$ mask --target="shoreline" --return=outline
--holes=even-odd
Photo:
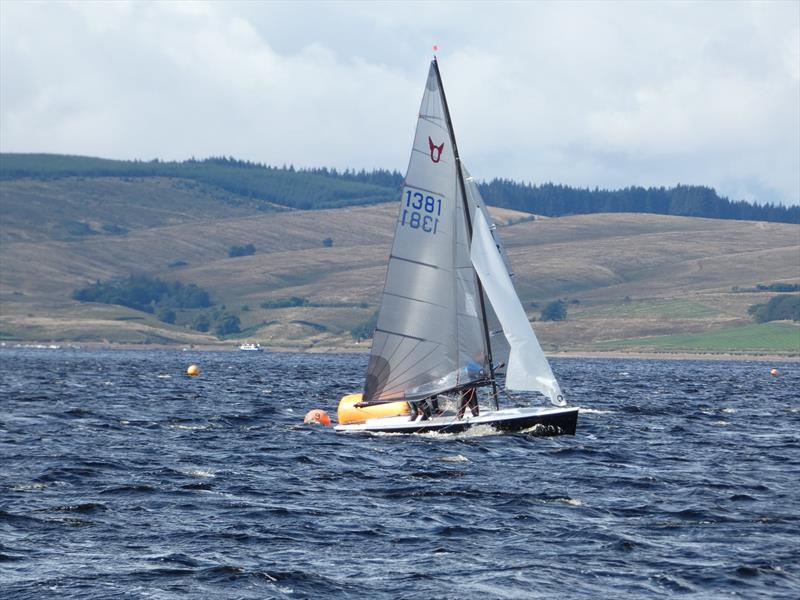
[[[755,353],[715,352],[639,352],[571,350],[567,351],[544,351],[548,358],[586,359],[679,360],[702,360],[760,362],[781,362],[800,363],[800,354]],[[86,342],[41,342],[4,340],[0,345],[0,351],[10,349],[44,349],[59,350],[94,349],[117,350],[207,352],[241,352],[236,343],[226,344],[158,344],[136,343]],[[332,353],[347,354],[368,353],[371,348],[367,343],[360,347],[290,347],[261,345],[264,353],[298,353],[319,354]]]
[[[785,362],[800,363],[800,355],[785,355],[770,353],[759,354],[751,353],[711,352],[629,352],[611,351],[607,352],[589,351],[566,351],[564,352],[544,352],[548,358],[595,358],[649,360],[703,360],[760,362]]]

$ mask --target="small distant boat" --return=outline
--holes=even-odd
[[[263,350],[259,343],[242,343],[239,347],[239,351],[258,352],[262,352]]]
[[[61,349],[61,345],[51,344],[48,345],[44,344],[40,344],[15,344],[14,346],[15,348],[38,349]],[[1,345],[5,346],[5,342]]]
[[[436,57],[431,63],[420,110],[409,166],[402,191],[396,227],[363,393],[345,395],[339,402],[337,432],[407,433],[460,432],[480,425],[502,431],[523,431],[538,435],[575,434],[579,408],[569,407],[528,320],[514,287],[507,258],[478,188],[460,159]],[[508,390],[537,392],[547,397],[552,405],[524,406]],[[499,407],[500,391],[512,402],[507,406]]]

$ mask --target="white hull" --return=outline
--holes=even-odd
[[[462,419],[457,419],[453,414],[422,420],[410,420],[408,416],[386,417],[372,419],[359,423],[335,426],[335,430],[340,433],[357,433],[361,432],[380,433],[455,433],[479,426],[488,426],[501,431],[523,431],[527,430],[536,435],[574,435],[578,412],[576,407],[533,407],[529,408],[513,408],[485,411],[477,417],[465,415]]]
[[[239,346],[239,351],[254,352],[262,352],[263,350],[261,346],[257,344],[243,344]]]

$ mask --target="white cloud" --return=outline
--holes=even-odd
[[[0,147],[4,151],[41,151],[128,158],[182,158],[224,154],[274,164],[405,169],[432,43],[439,43],[441,66],[462,153],[476,178],[504,177],[588,186],[707,184],[732,197],[798,203],[800,190],[800,3],[388,3],[24,2],[0,2]]]

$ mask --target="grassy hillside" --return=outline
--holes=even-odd
[[[124,178],[76,178],[3,181],[0,185],[2,192],[2,205],[0,211],[2,218],[2,240],[7,242],[93,239],[171,225],[203,222],[212,219],[243,217],[261,212],[286,210],[275,205],[260,203],[190,180],[153,177],[136,179]]]
[[[759,351],[766,352],[778,352],[792,354],[800,354],[800,328],[797,324],[785,322],[773,322],[771,323],[755,324],[738,327],[710,330],[704,332],[607,341],[596,344],[595,348],[599,350],[645,350],[666,351],[687,350],[701,352]]]
[[[131,178],[122,176],[41,180],[0,180],[0,338],[22,340],[106,340],[118,342],[233,343],[245,339],[286,348],[357,348],[348,331],[374,314],[381,292],[397,207],[393,203],[315,211],[295,211],[197,181],[165,177]],[[754,289],[758,283],[800,282],[800,227],[795,225],[634,214],[629,213],[531,219],[531,215],[502,209],[493,211],[516,272],[518,289],[531,318],[536,320],[545,303],[560,298],[568,301],[568,321],[534,324],[545,348],[553,350],[642,349],[774,352],[797,353],[798,327],[788,323],[754,327],[746,309],[775,295],[764,291],[733,292],[733,288]],[[169,281],[198,284],[210,292],[214,301],[241,319],[242,333],[222,341],[179,325],[167,325],[151,315],[123,307],[77,302],[70,297],[75,289],[93,282],[141,272]],[[294,296],[305,298],[305,305],[271,309],[260,306]],[[230,246],[254,244],[254,255],[229,258]]]

